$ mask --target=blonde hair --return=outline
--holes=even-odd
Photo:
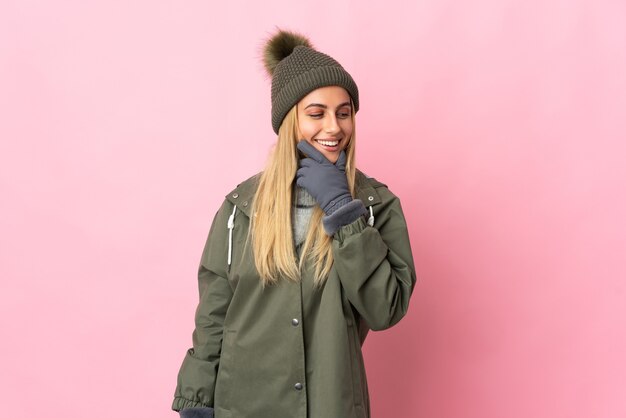
[[[314,208],[301,252],[301,257],[298,263],[293,238],[292,220],[293,184],[298,167],[299,151],[296,147],[299,139],[297,103],[287,114],[280,126],[277,141],[270,154],[265,169],[260,177],[258,188],[251,206],[251,225],[248,231],[248,239],[252,238],[252,247],[255,265],[264,286],[277,283],[280,277],[293,281],[298,281],[305,261],[309,259],[315,263],[314,283],[315,287],[321,287],[327,278],[333,264],[332,237],[325,233],[322,223],[323,211],[317,204]],[[354,198],[356,169],[355,164],[355,115],[354,104],[351,108],[351,118],[353,125],[352,133],[345,148],[346,156],[346,175],[350,192]]]

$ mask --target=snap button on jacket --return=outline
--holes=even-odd
[[[370,418],[368,388],[361,347],[369,330],[384,330],[394,325],[405,316],[416,280],[415,270],[406,221],[398,198],[382,183],[357,170],[355,197],[361,199],[376,220],[371,227],[364,217],[336,231],[332,243],[334,263],[329,276],[321,290],[313,287],[314,265],[306,264],[298,283],[285,280],[263,289],[253,261],[251,242],[246,245],[246,236],[250,223],[252,201],[261,172],[247,179],[229,193],[214,217],[198,268],[199,302],[196,310],[193,347],[188,350],[179,371],[172,409],[177,410],[193,407],[214,407],[216,418]],[[234,227],[229,241],[228,219],[234,213]]]

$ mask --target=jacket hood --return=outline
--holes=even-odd
[[[239,211],[241,211],[250,217],[250,210],[253,198],[256,192],[262,172],[259,172],[240,183],[224,197],[235,205]],[[361,200],[366,207],[372,206],[381,202],[381,198],[376,190],[381,187],[387,187],[387,185],[377,180],[373,177],[368,176],[358,169],[356,169],[355,188],[355,198]]]

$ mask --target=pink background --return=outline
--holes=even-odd
[[[506,0],[401,2],[323,1],[210,2],[204,1],[62,1],[4,0],[0,5],[0,363],[2,417],[168,417],[180,361],[190,344],[197,295],[196,268],[212,217],[224,196],[239,182],[261,169],[274,138],[270,122],[270,86],[259,59],[259,48],[276,25],[306,33],[319,49],[337,58],[351,73],[360,87],[362,107],[358,114],[358,166],[388,185],[401,198],[409,225],[419,280],[408,316],[394,329],[369,335],[365,350],[374,417],[508,417],[626,417],[625,181],[626,177],[626,4],[622,1],[538,1]]]

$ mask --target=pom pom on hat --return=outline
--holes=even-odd
[[[266,70],[269,75],[272,76],[277,65],[281,61],[292,53],[294,48],[299,45],[306,46],[312,48],[313,47],[309,39],[303,35],[295,32],[279,29],[279,31],[270,38],[266,43],[263,50],[263,63]]]

